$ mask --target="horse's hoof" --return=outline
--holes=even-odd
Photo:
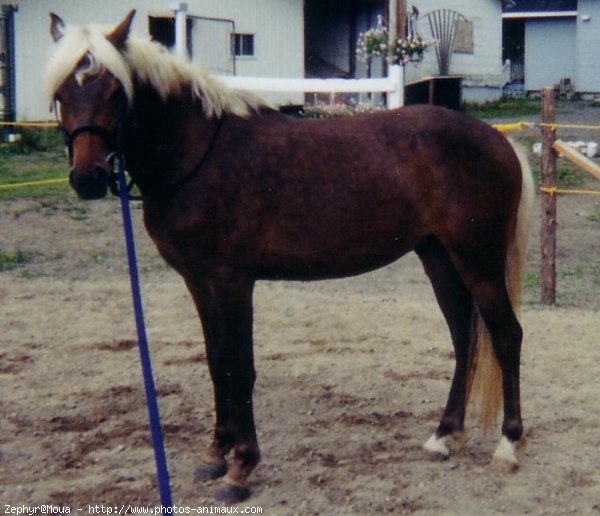
[[[225,462],[218,464],[204,462],[195,470],[194,477],[195,481],[199,481],[203,482],[218,479],[226,475],[228,468]]]
[[[506,436],[502,436],[500,443],[493,456],[490,464],[490,468],[498,473],[509,474],[515,473],[519,468],[518,460],[516,454],[516,450],[519,442],[509,440]]]
[[[450,450],[448,448],[446,443],[448,439],[448,436],[438,438],[434,433],[423,446],[426,451],[433,456],[436,456],[444,458],[448,458],[450,454]]]
[[[450,455],[450,451],[447,445],[448,436],[446,436],[439,438],[434,433],[429,439],[423,446],[423,448],[426,452],[429,459],[435,461],[443,461],[448,459]]]
[[[450,456],[450,453],[445,453],[441,451],[431,449],[423,445],[423,451],[425,452],[424,456],[426,460],[433,462],[444,462],[448,460]]]
[[[234,504],[242,502],[246,500],[250,497],[251,492],[249,488],[243,486],[231,484],[227,484],[215,493],[215,500],[219,502],[230,504]]]
[[[506,474],[513,474],[517,472],[519,468],[519,464],[516,462],[504,459],[497,457],[493,457],[490,463],[490,469],[497,473]]]

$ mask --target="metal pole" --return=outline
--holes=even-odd
[[[398,4],[399,0],[389,0],[388,10],[389,8],[388,17],[388,30],[390,42],[394,40],[398,37],[398,12],[399,6]]]
[[[169,8],[175,13],[175,50],[176,54],[182,57],[187,57],[187,18],[188,4],[184,2],[175,1],[169,0]]]

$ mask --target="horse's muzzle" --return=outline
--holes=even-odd
[[[109,176],[109,172],[104,166],[97,166],[89,171],[85,172],[76,171],[75,169],[71,170],[69,177],[70,184],[81,200],[93,200],[102,198],[106,196],[108,191]]]

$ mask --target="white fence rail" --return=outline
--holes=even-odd
[[[404,72],[403,67],[395,65],[389,67],[388,77],[382,78],[360,79],[308,79],[274,78],[227,76],[219,76],[220,80],[230,87],[255,91],[321,93],[336,93],[340,92],[353,93],[373,93],[378,92],[387,93],[387,106],[390,110],[404,105]]]

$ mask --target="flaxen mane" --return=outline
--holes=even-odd
[[[106,39],[107,29],[99,26],[70,27],[58,44],[48,66],[45,82],[49,96],[53,98],[59,87],[69,75],[75,72],[75,77],[80,83],[86,75],[97,73],[104,69],[108,70],[122,83],[129,101],[133,101],[135,81],[151,85],[164,100],[171,96],[177,96],[187,88],[201,101],[207,117],[218,117],[225,113],[229,113],[244,117],[264,106],[268,105],[266,101],[250,93],[229,88],[211,76],[202,68],[175,56],[160,44],[141,37],[130,36],[126,43],[124,52],[120,52]],[[87,56],[86,64],[77,69],[82,59]]]

